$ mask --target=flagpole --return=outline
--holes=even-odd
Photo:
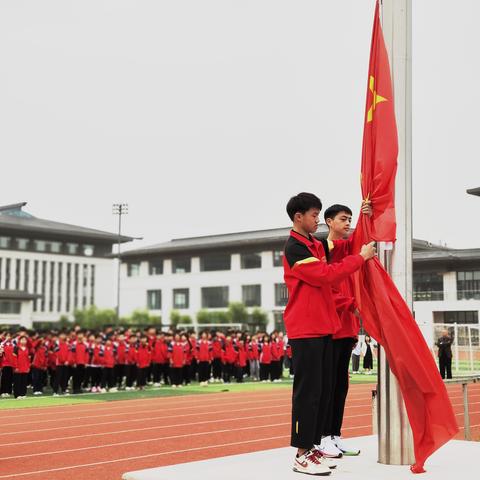
[[[397,225],[397,240],[394,246],[383,243],[379,245],[379,257],[394,281],[398,289],[412,310],[413,305],[412,296],[412,180],[411,157],[412,134],[411,127],[412,108],[411,83],[411,58],[412,36],[411,0],[380,0],[380,16],[386,47],[389,55],[394,96],[399,148],[395,198]],[[383,349],[379,347],[377,416],[378,422],[378,461],[383,464],[404,465],[414,464],[413,439],[404,404],[397,381],[391,372]]]

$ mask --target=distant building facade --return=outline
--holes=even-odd
[[[180,239],[143,248],[127,251],[122,254],[121,314],[130,314],[133,310],[146,308],[163,317],[164,323],[168,323],[171,311],[176,310],[191,317],[194,322],[197,312],[202,309],[215,310],[227,309],[229,302],[243,302],[249,310],[257,306],[266,311],[269,317],[269,328],[283,328],[283,312],[289,296],[283,281],[283,248],[289,233],[289,228],[276,229]],[[414,240],[414,308],[416,319],[429,343],[433,342],[433,324],[468,323],[478,327],[480,307],[480,249],[457,250],[438,246],[419,240]],[[326,236],[328,231],[326,225],[320,225],[318,237]]]
[[[29,327],[35,322],[56,321],[63,315],[73,319],[74,309],[80,309],[95,305],[101,308],[112,308],[115,303],[115,286],[114,269],[115,261],[112,257],[112,247],[118,240],[117,235],[93,229],[37,218],[24,211],[25,203],[0,206],[0,324],[19,324]],[[128,242],[133,238],[122,236],[120,242]]]

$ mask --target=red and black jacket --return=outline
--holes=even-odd
[[[199,340],[196,344],[196,357],[199,362],[207,362],[211,361],[212,357],[212,346],[210,341],[206,340]]]
[[[320,241],[311,236],[308,238],[292,230],[286,245],[283,261],[284,267],[284,278],[289,294],[288,303],[284,313],[284,318],[288,339],[305,338],[311,338],[334,334],[340,329],[341,325],[336,310],[335,302],[332,290],[332,284],[343,280],[359,269],[364,263],[364,259],[359,255],[351,255],[344,258],[340,263],[328,264],[323,246]]]

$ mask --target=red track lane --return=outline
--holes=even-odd
[[[119,480],[122,473],[126,471],[287,446],[289,442],[291,389],[279,391],[211,394],[204,395],[131,400],[108,403],[51,407],[0,412],[3,429],[0,433],[0,478],[20,479],[24,478],[58,480],[74,475],[86,480]],[[371,434],[371,391],[374,385],[351,385],[346,408],[343,432],[346,437]],[[480,384],[469,387],[470,419],[473,434],[480,431]],[[448,387],[459,425],[463,426],[463,406],[461,386]]]

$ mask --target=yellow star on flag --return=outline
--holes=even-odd
[[[375,89],[375,80],[373,76],[370,76],[369,83],[369,90],[371,91],[373,95],[372,104],[369,109],[367,113],[367,123],[371,122],[373,119],[373,112],[375,111],[376,107],[377,104],[383,102],[387,101],[387,99],[377,94],[376,90]]]

